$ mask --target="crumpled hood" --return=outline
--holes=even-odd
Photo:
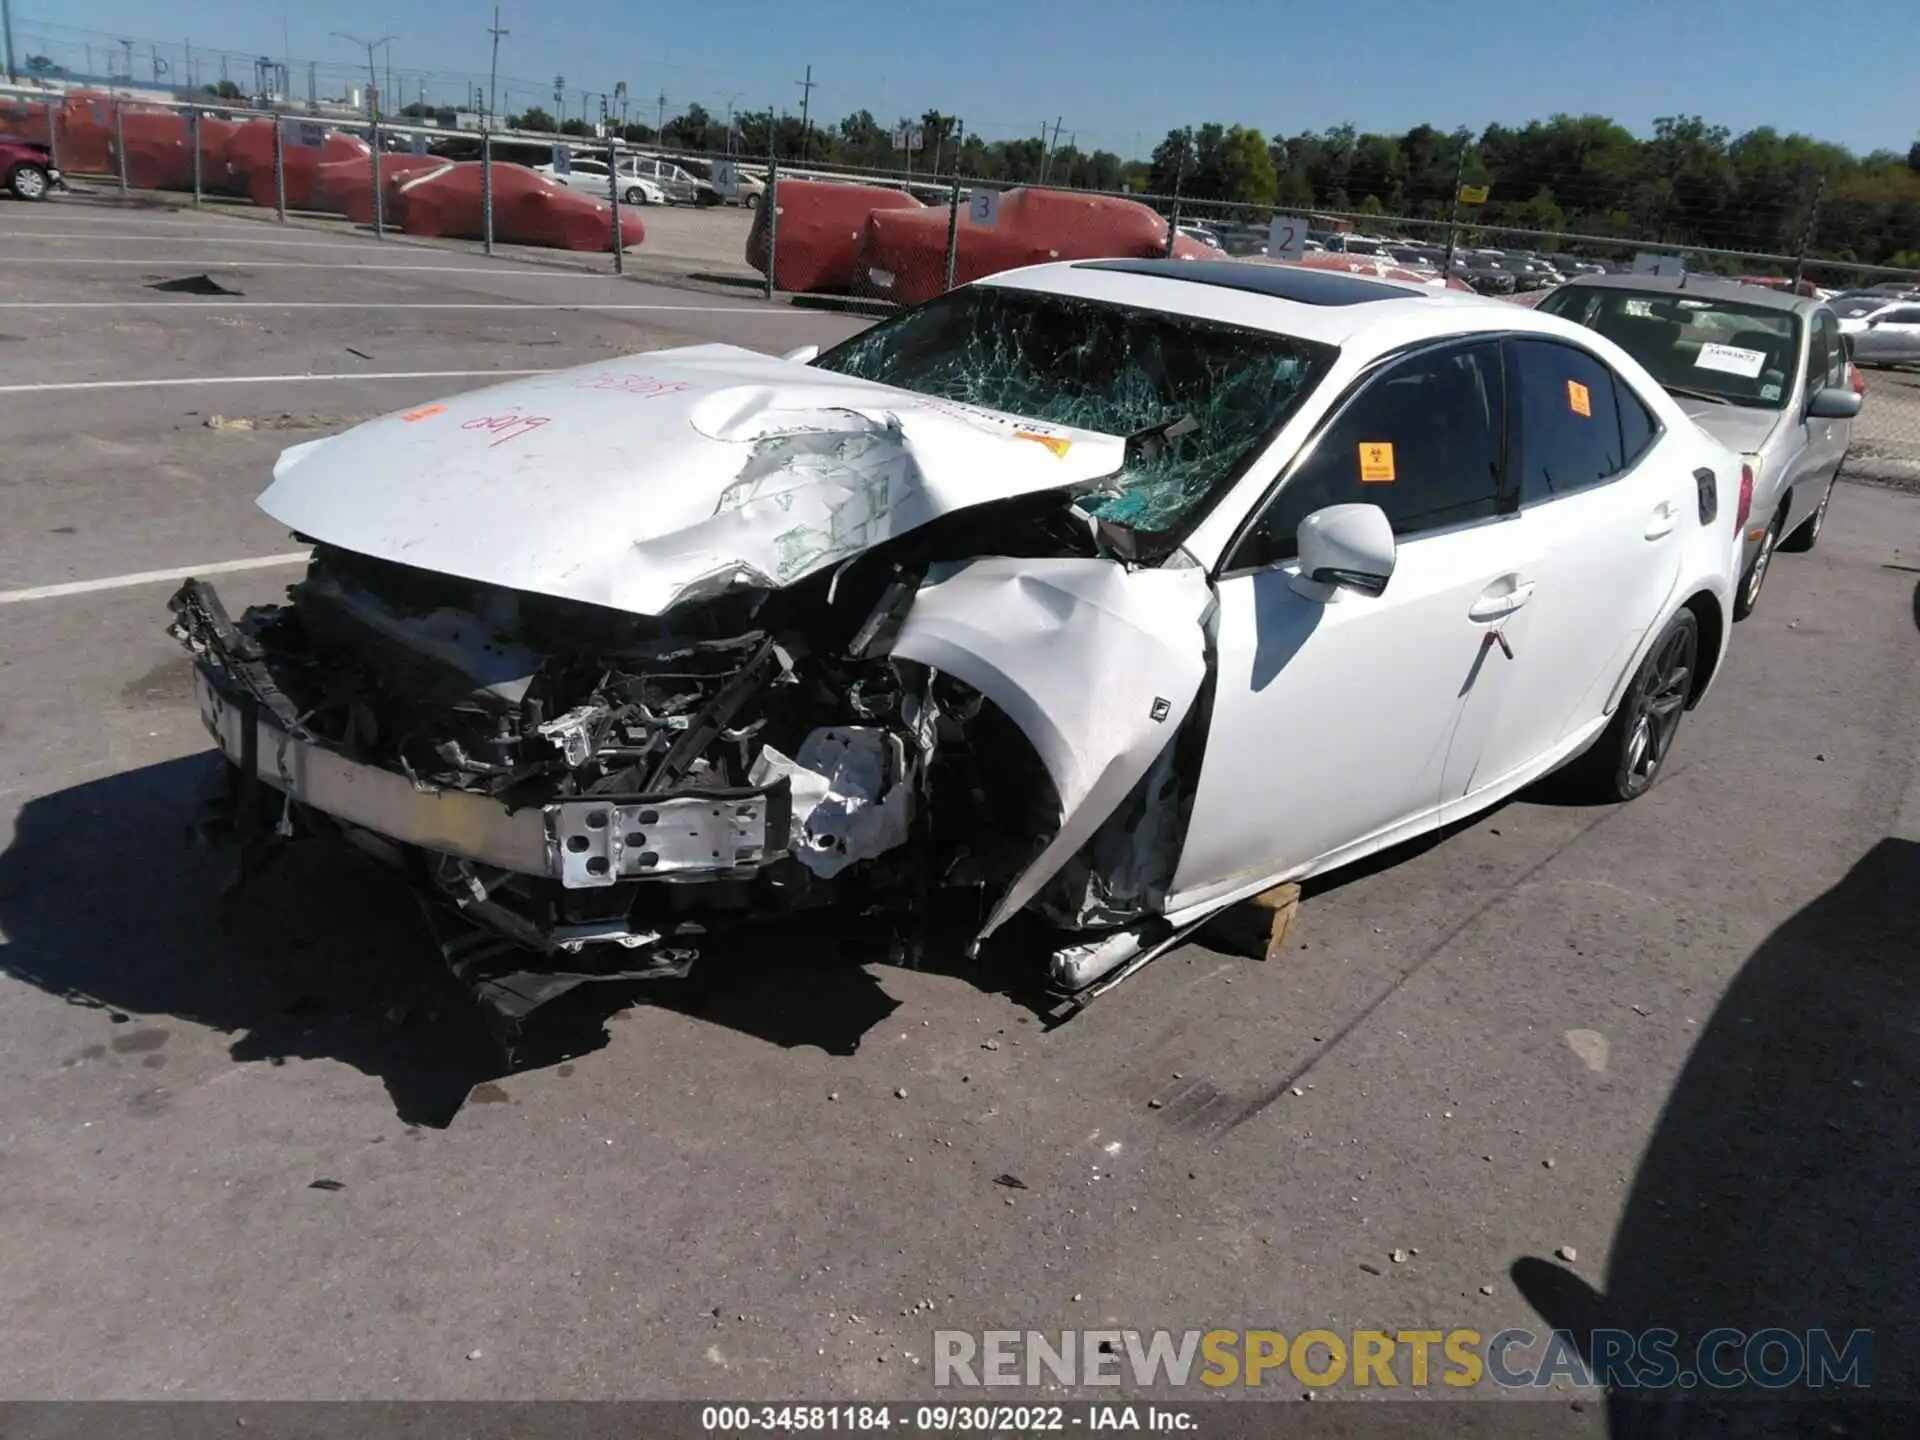
[[[737,585],[780,587],[952,511],[1028,493],[1086,486],[1121,469],[1122,438],[1007,416],[717,344],[660,351],[509,382],[408,409],[282,453],[260,507],[303,536],[358,553],[484,583],[648,614]]]
[[[1759,451],[1781,418],[1781,412],[1753,407],[1717,403],[1682,397],[1673,397],[1681,409],[1714,439],[1737,453],[1751,453]]]

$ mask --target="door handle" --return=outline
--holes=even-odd
[[[1469,619],[1478,622],[1492,621],[1514,613],[1527,603],[1535,589],[1535,582],[1515,582],[1497,581],[1489,587],[1469,609]]]
[[[1649,518],[1644,534],[1647,540],[1655,540],[1664,537],[1675,529],[1677,508],[1673,502],[1667,501],[1657,506]]]

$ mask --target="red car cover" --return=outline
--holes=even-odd
[[[39,101],[16,99],[0,100],[0,132],[35,143],[49,144],[52,138],[58,106],[58,100]]]
[[[115,172],[111,147],[113,130],[112,99],[102,93],[70,93],[59,106],[57,113],[58,144],[57,151],[58,164],[63,171],[76,174],[108,175]]]
[[[961,284],[1016,267],[1050,261],[1118,257],[1159,257],[1167,255],[1167,221],[1145,204],[1120,197],[1013,188],[1002,193],[993,226],[976,226],[967,210],[959,215],[955,283]],[[875,211],[868,216],[860,267],[861,288],[904,304],[918,303],[943,291],[949,214],[945,206],[914,211]],[[1186,259],[1215,254],[1209,247],[1196,244],[1183,248],[1176,237],[1175,255]]]
[[[372,164],[369,156],[327,161],[317,167],[313,184],[313,210],[345,215],[358,224],[369,225],[373,222],[372,189]],[[383,196],[383,222],[397,226],[397,194],[400,182],[423,172],[447,168],[452,162],[440,157],[384,153],[379,159]]]
[[[123,110],[117,139],[123,139],[127,153],[126,172],[131,186],[143,189],[190,190],[192,186],[192,153],[188,128],[184,116],[176,112],[129,108]]]
[[[581,251],[609,251],[612,247],[611,205],[574,192],[517,164],[494,164],[492,170],[494,233],[499,242],[543,246]],[[475,239],[483,236],[481,164],[462,162],[405,178],[396,185],[396,210],[406,233],[424,236]],[[621,208],[621,239],[623,248],[632,248],[644,241],[644,224],[635,209]]]
[[[236,190],[247,195],[257,206],[274,207],[277,201],[274,167],[274,120],[256,119],[240,124],[227,145],[227,164]],[[290,130],[284,145],[285,197],[289,209],[310,210],[315,209],[314,178],[321,164],[358,158],[363,164],[370,164],[371,149],[364,140],[328,130],[319,147],[296,145]]]
[[[1388,260],[1380,260],[1362,256],[1327,253],[1308,254],[1299,261],[1260,260],[1256,263],[1286,264],[1306,268],[1334,270],[1364,276],[1426,285],[1434,288],[1449,288],[1472,293],[1472,287],[1458,277],[1448,277],[1443,287],[1437,272],[1429,274],[1401,267]]]
[[[903,191],[866,185],[783,179],[778,182],[777,289],[793,293],[852,289],[858,277],[863,229],[869,216],[877,211],[933,212]],[[745,260],[763,275],[767,273],[768,206],[763,202],[756,209],[745,250]],[[943,248],[947,209],[938,209]]]

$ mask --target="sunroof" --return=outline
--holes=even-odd
[[[1077,262],[1076,268],[1121,272],[1211,285],[1318,306],[1343,306],[1379,300],[1408,298],[1418,294],[1418,290],[1333,271],[1222,260],[1107,259]]]

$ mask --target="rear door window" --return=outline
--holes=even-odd
[[[1517,339],[1506,342],[1508,387],[1516,402],[1517,435],[1516,458],[1518,492],[1522,506],[1580,491],[1605,483],[1626,468],[1627,459],[1613,373],[1595,358],[1571,346],[1548,340]]]

